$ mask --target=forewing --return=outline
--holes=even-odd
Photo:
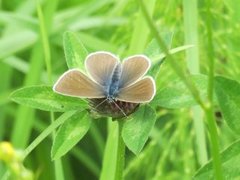
[[[123,61],[122,68],[122,72],[120,80],[120,87],[124,87],[123,88],[135,82],[139,79],[144,76],[150,67],[151,64],[150,61],[146,56],[142,55],[134,55],[136,56],[132,56]]]
[[[155,82],[152,77],[146,77],[129,86],[124,88],[120,89],[117,97],[115,98],[121,101],[137,103],[143,103],[148,102],[152,100],[155,94]]]
[[[88,98],[100,98],[104,97],[104,92],[103,87],[93,81],[88,77],[80,71],[76,69],[72,69],[64,73],[58,80],[55,84],[53,88],[54,91],[60,94],[77,97]]]
[[[88,72],[93,79],[94,80],[98,83],[103,86],[107,85],[108,82],[109,84],[109,81],[112,75],[114,69],[118,63],[119,62],[118,58],[114,55],[110,53],[102,51],[98,52],[96,52],[91,54],[86,58],[85,65]]]

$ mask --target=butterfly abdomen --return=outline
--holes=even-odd
[[[92,109],[91,110],[96,112],[101,115],[105,116],[109,116],[115,118],[119,118],[124,117],[133,113],[138,108],[139,104],[137,103],[126,102],[122,101],[114,100],[110,101],[105,99],[106,98],[102,98],[98,99],[89,99],[90,105]],[[105,101],[104,103],[101,102]],[[102,103],[101,105],[98,104]]]

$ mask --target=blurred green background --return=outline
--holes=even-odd
[[[36,1],[32,0],[0,0],[0,141],[11,141],[15,148],[23,149],[47,127],[50,123],[49,113],[17,105],[8,98],[10,93],[16,89],[25,86],[44,84],[48,84],[39,27],[39,22],[37,14]],[[49,38],[54,80],[67,69],[64,56],[62,38],[65,31],[75,31],[89,52],[104,50],[117,54],[122,58],[138,53],[142,53],[153,38],[138,5],[137,1],[129,0],[38,0],[42,7]],[[150,138],[144,149],[139,156],[135,156],[128,150],[126,154],[126,167],[124,173],[126,179],[190,179],[202,164],[204,160],[199,157],[196,142],[196,133],[192,119],[197,115],[188,109],[180,109],[172,110],[159,107],[157,123],[151,134]],[[206,0],[199,1],[197,7],[191,5],[191,0],[145,0],[146,7],[152,15],[160,34],[172,34],[171,43],[171,48],[179,47],[188,44],[191,33],[197,32],[194,48],[198,50],[197,55],[199,62],[189,62],[184,51],[173,55],[187,72],[195,68],[205,75],[208,69],[207,31],[205,23],[206,19]],[[216,0],[212,4],[213,25],[212,23],[213,42],[215,49],[216,74],[222,74],[238,81],[240,73],[239,49],[240,45],[240,3],[236,0]],[[98,179],[100,172],[107,132],[106,121],[100,119],[95,121],[87,135],[75,148],[62,159],[65,178],[69,180],[74,179]],[[25,165],[37,175],[38,179],[49,180],[54,179],[54,170],[53,163],[50,158],[51,138],[47,138],[27,159]],[[217,120],[221,134],[220,145],[221,149],[229,145],[236,138],[223,121],[220,113],[216,107]],[[161,67],[158,80],[159,88],[168,85],[177,78],[166,60]],[[4,166],[0,163],[0,178],[5,170]],[[207,138],[202,137],[207,141],[207,152],[209,155],[209,147]]]

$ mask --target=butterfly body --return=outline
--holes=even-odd
[[[120,87],[119,88],[120,83],[121,71],[122,70],[121,63],[118,63],[114,69],[111,76],[110,75],[110,80],[106,88],[108,90],[105,92],[105,96],[110,100],[114,100],[114,97],[115,99],[117,95]]]
[[[150,61],[145,55],[136,55],[127,58],[121,62],[116,56],[107,52],[102,51],[89,54],[85,61],[85,67],[89,75],[89,76],[77,69],[71,69],[63,74],[54,85],[53,90],[57,93],[68,96],[72,96],[80,98],[85,98],[89,100],[92,110],[95,111],[104,116],[121,117],[126,116],[134,112],[140,103],[145,103],[151,101],[155,94],[155,82],[152,77],[148,76],[143,77],[147,72],[150,67]]]

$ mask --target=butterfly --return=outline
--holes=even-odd
[[[121,62],[118,57],[111,53],[103,51],[99,51],[90,54],[86,57],[85,64],[85,68],[89,76],[77,69],[71,69],[65,72],[56,82],[53,87],[53,91],[62,95],[71,96],[81,98],[87,98],[94,109],[100,114],[115,117],[122,117],[131,114],[138,107],[140,103],[146,103],[152,100],[156,91],[154,79],[149,76],[145,76],[151,65],[149,58],[144,55],[136,55],[128,57]]]

